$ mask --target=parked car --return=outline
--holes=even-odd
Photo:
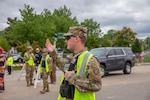
[[[132,51],[131,48],[123,47],[107,47],[103,48],[95,48],[89,51],[94,55],[95,55],[100,63],[101,69],[101,71],[102,77],[106,75],[107,74],[112,71],[123,70],[123,73],[126,74],[130,74],[133,66],[134,66],[135,62],[134,56]]]
[[[12,56],[14,60],[14,62],[19,62],[20,63],[24,62],[24,60],[22,56],[21,57],[21,53],[15,52],[10,54],[12,55]]]

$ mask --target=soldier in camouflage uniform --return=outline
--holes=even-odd
[[[52,64],[53,71],[50,72],[50,84],[56,84],[56,64],[54,59],[53,62],[53,66]]]
[[[96,100],[95,96],[95,92],[99,91],[100,90],[102,86],[101,77],[100,65],[96,58],[91,54],[90,54],[90,58],[88,55],[88,61],[87,59],[84,65],[86,66],[83,75],[84,73],[83,77],[79,75],[81,70],[82,65],[81,64],[84,58],[86,58],[85,55],[85,54],[89,53],[85,48],[85,45],[84,47],[87,37],[87,28],[80,26],[72,26],[74,27],[70,27],[68,33],[64,34],[66,45],[67,43],[67,48],[68,50],[72,50],[74,54],[73,55],[73,60],[70,62],[73,63],[75,62],[75,58],[78,57],[77,59],[77,63],[72,71],[65,71],[64,78],[61,78],[67,80],[69,83],[70,84],[74,85],[75,87],[74,97],[70,99],[70,98],[63,97],[59,92],[58,96],[58,100]],[[54,52],[56,46],[56,42],[52,45],[50,41],[47,38],[46,42],[46,46],[47,48],[51,53],[52,58],[56,61],[56,65],[60,70],[64,71],[64,63],[65,65],[63,58],[58,57],[58,56],[55,51]],[[62,85],[62,80],[61,83]]]
[[[32,53],[33,49],[31,46],[27,46],[27,52],[25,52],[24,57],[25,62],[26,66],[26,77],[27,87],[31,86],[29,85],[34,85],[32,81],[33,77],[33,73],[34,73],[35,66],[34,62],[35,58],[34,54]]]
[[[40,64],[39,72],[41,73],[43,81],[43,90],[39,92],[42,94],[46,93],[44,92],[49,92],[50,91],[49,88],[48,79],[49,73],[53,71],[52,64],[53,66],[53,62],[51,57],[49,56],[48,51],[46,48],[43,48],[42,53],[42,58]]]

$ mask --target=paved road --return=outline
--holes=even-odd
[[[150,70],[150,66],[148,65],[144,65],[146,66],[138,66],[133,68],[133,70],[132,74],[128,75],[124,75],[121,71],[111,73],[110,75],[105,77],[102,79],[103,83],[103,85],[102,90],[96,93],[97,99],[98,100],[150,100],[150,76],[149,78]],[[42,89],[42,85],[41,83],[37,84],[37,88],[30,87],[26,87],[25,77],[21,77],[20,81],[17,81],[19,75],[19,71],[15,71],[10,75],[5,74],[5,85],[6,89],[4,93],[0,93],[0,100],[57,100],[57,94],[59,90],[59,85],[60,77],[62,73],[61,71],[57,70],[57,81],[56,85],[50,85],[50,88],[51,92],[42,95],[39,91]]]
[[[118,71],[119,72],[112,73],[108,76],[103,78],[103,87],[101,91],[97,93],[97,100],[150,100],[150,69],[150,65],[144,65],[146,66],[142,66],[134,67],[132,73],[133,74],[127,75],[122,74],[122,72]]]

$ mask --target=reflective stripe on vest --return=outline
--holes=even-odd
[[[48,62],[49,56],[48,54],[45,59],[46,71],[47,72],[49,72],[49,66],[47,60]],[[42,57],[40,64],[39,72],[42,73],[43,71],[43,67],[41,66],[42,64],[42,60],[45,58]]]
[[[87,64],[88,64],[90,60],[93,55],[88,52],[89,51],[85,51],[83,52],[82,52],[78,58],[77,62],[77,66],[75,67],[77,67],[77,71],[76,75],[80,75],[82,77],[86,77],[86,70]],[[75,91],[74,98],[73,100],[95,100],[95,93],[94,92],[86,93],[78,91],[75,87]],[[58,98],[58,100],[66,100],[64,97],[63,99],[59,93]],[[63,75],[61,80],[61,84],[64,78],[64,75]]]
[[[86,65],[87,60],[90,55],[90,54],[91,53],[87,52],[82,62],[81,68],[79,72],[79,76],[82,77],[84,76],[84,72]]]

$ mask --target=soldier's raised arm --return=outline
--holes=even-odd
[[[55,51],[56,46],[56,42],[55,40],[53,46],[49,40],[48,38],[46,41],[46,47],[50,53],[52,58],[55,62],[57,67],[64,72],[64,68],[65,62],[63,58],[58,56],[58,55]]]

